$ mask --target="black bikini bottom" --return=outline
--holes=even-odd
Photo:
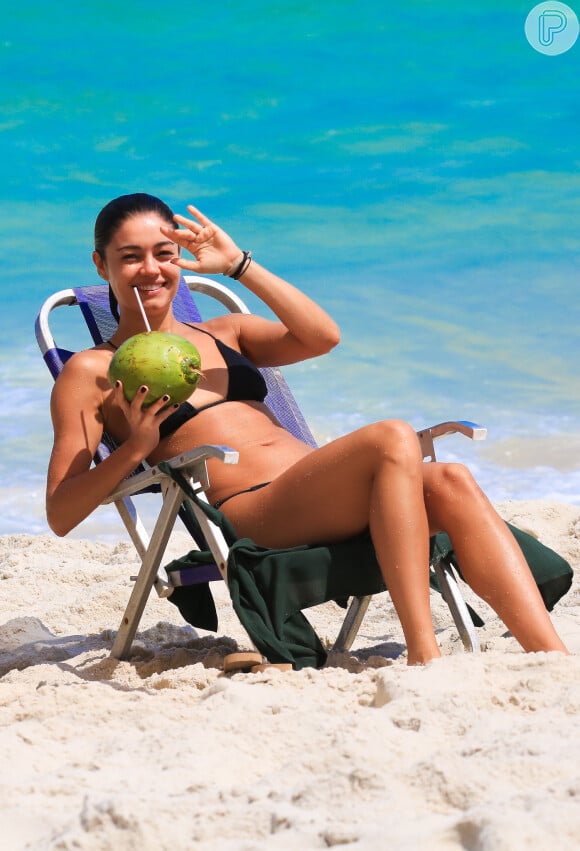
[[[213,504],[214,508],[219,509],[224,503],[233,498],[239,495],[246,493],[252,492],[260,489],[270,484],[272,482],[264,482],[234,493],[214,503]]]

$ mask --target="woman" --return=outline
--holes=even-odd
[[[99,275],[108,282],[120,315],[118,327],[109,341],[71,357],[55,385],[51,405],[55,437],[47,480],[47,516],[54,533],[64,535],[90,514],[144,458],[154,464],[203,443],[226,444],[240,452],[237,466],[210,462],[210,502],[221,507],[239,534],[264,546],[281,547],[347,538],[369,527],[377,557],[406,638],[409,664],[423,664],[440,655],[431,620],[428,577],[429,536],[439,531],[448,532],[468,583],[495,610],[526,651],[567,650],[555,631],[519,547],[465,467],[455,464],[423,463],[416,432],[397,419],[369,425],[313,451],[285,431],[264,404],[265,387],[256,366],[284,365],[326,353],[339,342],[339,329],[321,307],[291,285],[260,266],[223,231],[194,207],[187,207],[191,217],[175,216],[162,201],[146,194],[123,196],[109,203],[96,218],[94,261]],[[125,339],[144,330],[136,289],[142,302],[152,329],[180,334],[193,342],[200,352],[204,377],[189,403],[176,407],[167,396],[143,408],[146,386],[130,404],[124,398],[121,383],[112,389],[106,376],[113,353]],[[270,308],[279,321],[230,313],[195,326],[178,322],[171,308],[181,270],[233,276]],[[121,446],[103,463],[91,468],[91,460],[105,428]],[[186,248],[196,259],[181,259],[180,248]]]

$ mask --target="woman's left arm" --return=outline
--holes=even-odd
[[[325,354],[340,342],[340,333],[337,325],[324,309],[296,287],[252,261],[246,272],[239,280],[249,290],[266,304],[278,318],[280,322],[269,321],[261,317],[238,315],[240,345],[251,360],[259,366],[284,365]]]
[[[294,286],[252,260],[238,279],[245,287],[264,302],[279,319],[279,323],[253,316],[237,315],[240,345],[249,358],[258,365],[281,365],[324,354],[338,344],[340,337],[338,326],[323,308]],[[203,274],[227,274],[243,260],[243,253],[228,235],[193,206],[187,208],[195,219],[175,216],[176,221],[184,227],[178,231],[162,228],[164,233],[195,256],[195,260],[180,258],[174,262],[183,269]]]

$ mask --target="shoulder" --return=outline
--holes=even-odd
[[[57,378],[53,390],[53,398],[73,390],[77,399],[93,396],[101,399],[105,390],[110,389],[108,383],[108,369],[112,355],[111,349],[103,347],[96,347],[74,353],[66,362],[60,374]]]
[[[194,328],[208,333],[226,343],[231,343],[237,340],[239,336],[240,319],[244,317],[242,314],[227,313],[193,325],[186,323],[186,328]]]
[[[198,324],[194,327],[207,332],[227,345],[241,352],[258,365],[263,365],[262,360],[269,365],[278,362],[277,355],[273,348],[279,344],[279,338],[287,334],[287,329],[278,322],[274,322],[254,314],[232,313],[227,313]],[[265,356],[262,350],[265,344],[270,350]]]
[[[57,380],[66,379],[72,376],[86,375],[96,375],[107,371],[113,353],[110,348],[103,346],[82,350],[71,355],[64,365],[63,369]]]

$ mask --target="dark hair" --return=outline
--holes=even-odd
[[[106,249],[117,230],[124,221],[134,215],[151,212],[157,213],[161,218],[165,219],[170,226],[177,227],[173,219],[173,213],[169,206],[158,198],[146,193],[132,193],[115,198],[103,207],[96,218],[94,230],[94,247],[103,260]],[[109,302],[113,316],[119,321],[119,315],[117,301],[109,285]]]

